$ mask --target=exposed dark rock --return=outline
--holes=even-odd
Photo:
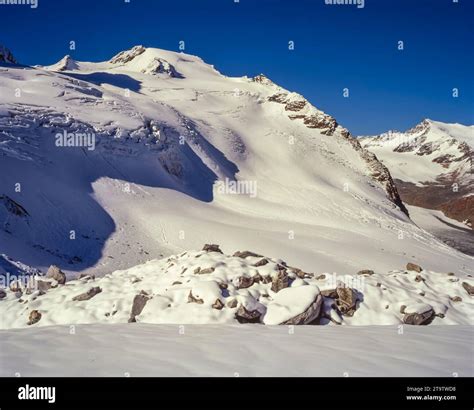
[[[285,110],[288,111],[299,111],[303,109],[306,105],[306,101],[304,100],[299,100],[297,101],[292,101],[287,103],[285,107]]]
[[[274,292],[278,292],[282,289],[287,288],[289,284],[289,280],[288,275],[286,269],[280,269],[277,275],[272,279],[272,283],[271,290]]]
[[[353,315],[357,308],[357,302],[358,300],[356,292],[352,289],[344,286],[336,287],[337,298],[336,303],[340,311],[344,315],[349,316]]]
[[[232,308],[236,308],[238,304],[238,303],[237,299],[232,299],[228,302],[227,303],[227,307]]]
[[[212,306],[212,308],[219,310],[221,310],[224,306],[223,302],[219,299],[216,299],[216,300]]]
[[[464,282],[463,281],[462,286],[470,296],[473,296],[474,294],[474,286],[473,286],[466,282]]]
[[[64,285],[66,282],[66,276],[64,272],[62,272],[60,268],[54,265],[51,265],[48,270],[46,276],[47,278],[51,278],[57,281],[60,285]]]
[[[214,272],[215,268],[214,267],[210,267],[210,268],[203,269],[196,272],[197,271],[193,272],[200,275],[205,274],[209,274],[213,272]]]
[[[172,284],[172,286],[176,285],[180,285],[183,283],[179,281],[174,281]]]
[[[28,323],[27,321],[27,325],[32,325],[40,321],[42,317],[42,314],[37,310],[32,310],[30,313]]]
[[[401,305],[400,308],[400,313],[404,314],[405,312],[405,310],[407,306],[405,305]]]
[[[207,244],[203,247],[203,251],[210,252],[217,252],[222,254],[223,252],[220,250],[219,245],[213,244]]]
[[[93,287],[86,292],[77,296],[72,299],[74,301],[84,301],[88,300],[92,298],[103,291],[102,290],[100,287]]]
[[[357,275],[373,275],[374,273],[374,271],[372,270],[362,270],[358,272],[357,271]]]
[[[408,263],[406,266],[406,270],[410,271],[414,271],[419,273],[423,270],[419,265],[412,263]]]
[[[269,263],[268,259],[266,258],[264,258],[254,264],[254,265],[252,266],[257,267],[263,266]]]
[[[118,54],[111,59],[109,63],[116,64],[125,64],[129,62],[146,51],[145,47],[141,45],[137,45],[139,46],[134,46],[132,49],[123,51]]]
[[[319,275],[314,279],[318,280],[322,280],[326,279],[326,275],[324,274],[320,274],[322,275]]]
[[[243,289],[251,287],[253,285],[255,281],[253,277],[248,277],[242,276],[237,279],[237,286],[235,286],[239,289]]]
[[[405,310],[403,321],[405,324],[414,325],[428,325],[434,319],[435,315],[435,313],[433,309],[432,308],[422,313],[410,313]]]
[[[415,277],[415,281],[418,282],[425,282],[426,279],[420,275],[418,275]]]
[[[249,257],[257,257],[261,258],[263,256],[250,251],[238,251],[233,254],[234,257],[246,258]]]
[[[146,304],[150,298],[148,295],[143,292],[140,292],[142,293],[136,295],[133,300],[131,312],[130,317],[128,321],[129,323],[133,323],[136,322],[136,316],[140,315],[144,308]]]
[[[188,303],[192,303],[203,304],[205,300],[197,298],[193,296],[192,291],[190,291],[188,297]]]
[[[248,311],[242,304],[237,311],[235,315],[235,317],[239,323],[260,323],[260,320],[261,314],[258,310]]]
[[[25,208],[9,197],[5,195],[0,195],[0,203],[3,203],[8,212],[15,216],[22,218],[28,217],[29,215]]]
[[[0,299],[2,299],[6,298],[7,294],[3,289],[0,289]]]
[[[461,302],[462,300],[463,299],[459,296],[453,296],[455,297],[450,297],[450,300],[453,302]]]
[[[321,293],[322,296],[335,299],[338,297],[337,294],[336,289],[330,289],[326,290],[322,290]]]

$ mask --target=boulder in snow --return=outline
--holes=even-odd
[[[374,273],[374,271],[373,270],[369,270],[365,269],[367,270],[362,270],[358,272],[357,271],[357,275],[373,275]]]
[[[30,313],[28,322],[27,323],[28,325],[32,325],[40,321],[42,316],[42,314],[37,310],[32,310]]]
[[[103,291],[102,290],[100,287],[93,287],[84,293],[74,297],[72,300],[75,301],[84,301],[88,300],[92,298]]]
[[[287,288],[283,289],[275,295],[273,301],[268,304],[264,320],[265,325],[303,325],[311,323],[319,317],[323,298],[318,287],[309,285]]]
[[[146,293],[142,291],[141,293],[137,294],[134,298],[131,311],[129,320],[127,321],[130,323],[136,322],[136,316],[140,315],[144,308],[146,304],[150,298]]]
[[[357,308],[357,302],[358,300],[356,292],[352,289],[348,287],[344,286],[340,286],[336,288],[337,297],[336,302],[339,309],[342,314],[348,316],[352,316]]]
[[[237,311],[235,315],[236,320],[241,324],[246,323],[260,323],[260,321],[261,313],[257,310],[248,311],[242,304]]]
[[[474,286],[473,286],[466,282],[463,282],[462,285],[463,287],[470,296],[473,296],[474,294]]]
[[[414,271],[419,273],[423,270],[419,265],[412,263],[408,263],[406,266],[406,270],[410,271]]]
[[[435,315],[434,309],[431,305],[422,303],[418,303],[406,307],[404,310],[404,314],[403,323],[411,325],[428,325],[434,319]]]
[[[66,276],[64,272],[62,272],[60,268],[55,265],[51,265],[48,270],[46,276],[47,278],[51,278],[57,281],[60,285],[64,285],[66,282]]]
[[[223,252],[220,250],[219,245],[215,244],[207,244],[203,247],[203,251],[210,252],[217,252],[222,254]]]

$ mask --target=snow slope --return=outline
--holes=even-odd
[[[103,376],[113,377],[176,376],[244,377],[259,376],[313,377],[317,376],[336,377],[379,376],[408,377],[472,377],[473,331],[472,326],[403,327],[402,333],[397,326],[347,328],[343,327],[298,327],[293,329],[286,327],[239,325],[178,326],[137,324],[131,325],[117,324],[111,325],[97,324],[77,327],[62,326],[0,331],[2,346],[0,350],[0,376],[44,377],[49,376],[80,376],[84,377]]]
[[[431,270],[444,272],[469,273],[474,260],[450,248],[416,226],[402,211],[389,172],[332,118],[314,107],[301,96],[283,89],[263,76],[231,78],[221,74],[198,57],[151,48],[135,47],[106,62],[94,63],[65,60],[51,67],[0,66],[0,195],[5,195],[28,212],[18,216],[0,205],[0,247],[3,253],[30,266],[44,270],[51,264],[57,264],[73,277],[75,272],[90,272],[101,275],[140,264],[148,260],[200,248],[203,243],[218,243],[227,249],[247,248],[269,256],[280,257],[304,269],[352,274],[363,267],[387,272],[412,260]],[[85,137],[70,146],[61,146],[63,133]],[[231,183],[242,183],[236,192]]]

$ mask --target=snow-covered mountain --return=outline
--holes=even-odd
[[[459,124],[449,124],[425,119],[415,127],[405,132],[396,132],[392,131],[373,137],[363,137],[359,139],[363,146],[374,153],[389,169],[394,178],[403,201],[409,204],[426,208],[442,210],[446,215],[472,227],[474,222],[474,181],[472,173],[472,165],[474,141],[474,126],[467,126]]]
[[[67,56],[52,67],[0,66],[0,229],[0,249],[13,260],[43,270],[53,263],[69,272],[92,272],[97,275],[131,267],[152,259],[201,248],[203,243],[218,243],[227,249],[250,249],[310,271],[352,274],[365,267],[386,273],[412,260],[430,270],[466,275],[472,271],[472,259],[442,243],[410,221],[388,169],[330,116],[317,109],[301,95],[287,91],[264,76],[229,78],[196,56],[137,46],[102,63],[78,62]]]

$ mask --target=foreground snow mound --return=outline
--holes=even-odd
[[[406,270],[376,273],[371,270],[363,270],[353,276],[322,273],[309,273],[288,265],[282,260],[267,258],[252,252],[237,252],[232,256],[224,255],[217,245],[206,245],[203,251],[187,252],[165,259],[152,261],[127,270],[118,271],[97,279],[89,275],[68,282],[59,268],[51,266],[46,276],[35,276],[35,280],[25,284],[18,281],[10,283],[9,288],[0,291],[0,327],[5,329],[32,326],[90,323],[123,323],[130,322],[184,324],[261,323],[269,325],[340,324],[364,325],[407,324],[422,325],[431,324],[470,324],[474,311],[473,294],[474,282],[469,275],[426,271],[416,264],[409,263]]]
[[[474,350],[472,343],[473,331],[472,326],[406,326],[401,333],[399,326],[339,327],[306,326],[288,330],[287,326],[223,325],[184,325],[120,324],[77,325],[72,336],[70,326],[37,327],[1,331],[0,377],[12,377],[19,374],[23,377],[72,376],[138,377],[153,376],[192,376],[225,377],[274,376],[297,377],[308,376],[343,377],[391,376],[396,377],[473,377],[472,357]]]

